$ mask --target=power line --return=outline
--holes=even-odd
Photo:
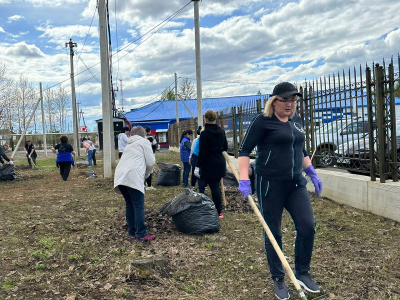
[[[98,5],[96,4],[91,21],[83,44],[82,49],[79,53],[78,56],[78,61],[76,65],[76,69],[75,72],[79,71],[78,70],[78,64],[79,60],[81,60],[85,66],[87,68],[88,68],[87,66],[82,59],[81,56],[83,52],[83,50],[86,44],[86,42],[88,38],[94,19],[95,16],[97,11]],[[78,97],[80,97],[80,93],[78,91]],[[89,72],[93,75],[91,71],[89,69]],[[79,81],[77,78],[78,84],[79,87]],[[98,81],[99,81],[96,77],[95,79]],[[77,52],[78,54],[78,51]]]
[[[170,16],[158,24],[141,36],[121,49],[116,52],[117,53],[118,53],[125,49],[151,32],[153,33],[150,36],[145,39],[133,49],[122,57],[118,58],[117,62],[119,62],[122,58],[131,53],[142,44],[167,24],[172,19],[177,15],[190,4],[193,1],[189,1],[187,4]],[[76,86],[79,86],[93,78],[101,73],[102,72],[100,72],[95,75],[91,72],[89,70],[94,67],[100,64],[100,62],[99,62],[89,67],[87,67],[86,63],[85,65],[87,69],[84,70],[74,75],[74,77],[76,77],[81,74],[87,71],[91,73],[92,77],[82,83],[81,83]],[[43,92],[50,89],[62,84],[67,81],[71,79],[69,78],[68,78],[64,80],[44,89]],[[156,27],[160,27],[154,32],[152,32]],[[34,96],[38,94],[40,93],[38,92],[37,92],[32,95]],[[88,36],[88,33],[86,36],[85,43]],[[93,14],[92,21],[93,23],[94,16]],[[166,23],[162,26],[160,26],[164,23]],[[97,81],[99,80],[95,78]]]
[[[240,84],[267,84],[267,82],[253,82],[255,83],[249,82],[237,82],[229,81],[213,80],[208,80],[202,79],[202,81],[217,82],[227,83]],[[186,79],[190,79],[196,81],[196,79],[195,78],[183,77],[179,77],[177,78]]]
[[[147,114],[141,117],[143,119],[145,117],[146,117],[155,111],[163,102],[163,101],[164,100],[160,101],[159,105],[158,105],[151,111]],[[163,94],[162,93],[162,92],[159,94],[151,100],[148,102],[146,103],[148,103],[153,100],[157,97]],[[172,88],[170,87],[175,84],[175,80],[168,86],[168,88]],[[145,104],[139,107],[137,108],[141,108],[147,105],[148,104]],[[164,88],[163,92],[165,90]],[[155,101],[154,103],[156,103]]]
[[[82,49],[79,53],[78,56],[79,59],[81,55],[86,44],[87,39],[89,35],[90,30],[92,26],[94,18],[96,14],[97,10],[97,6],[96,4],[95,8],[89,28],[87,33],[83,44]]]
[[[161,22],[160,23],[149,30],[144,34],[132,42],[128,44],[124,47],[118,50],[116,53],[118,53],[135,43],[137,41],[141,39],[148,34],[151,33],[151,35],[145,39],[143,41],[130,51],[118,59],[117,62],[121,59],[127,55],[131,53],[141,45],[153,35],[159,31],[161,29],[167,24],[168,24],[170,20],[171,20],[188,6],[192,1],[191,1],[187,3],[187,4],[177,11],[172,15]],[[155,29],[160,26],[162,26],[155,31],[153,32],[151,32]],[[163,26],[160,25],[164,23],[165,23]]]
[[[144,103],[140,106],[137,108],[141,108],[147,105],[153,101],[155,99],[160,96],[161,96],[165,89],[164,87],[164,90],[160,93],[148,101]],[[174,83],[175,85],[175,80],[168,86],[166,87],[170,88]]]
[[[86,68],[86,70],[88,70],[92,76],[90,79],[92,78],[96,79],[97,82],[101,83],[101,81],[97,78],[95,74],[92,74],[94,73],[90,70],[89,66],[88,68],[87,66],[80,56],[77,58],[82,61],[82,62]]]

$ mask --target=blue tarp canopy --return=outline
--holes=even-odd
[[[133,124],[150,122],[154,125],[154,121],[165,121],[169,123],[175,122],[176,118],[176,105],[175,100],[165,100],[163,101],[157,101],[142,107],[133,109],[129,112],[125,113],[125,117]],[[238,106],[248,103],[257,99],[263,99],[269,97],[266,95],[253,95],[249,96],[226,97],[222,98],[206,98],[202,100],[202,109],[203,115],[207,110],[211,109],[218,112],[222,111],[226,114],[231,112],[231,107]],[[178,104],[178,111],[180,120],[193,118],[183,103],[179,99]],[[184,101],[194,116],[197,117],[197,99],[189,99]]]

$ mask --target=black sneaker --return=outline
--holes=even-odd
[[[280,279],[276,278],[278,279],[274,279],[274,286],[275,294],[278,299],[289,299],[290,295],[289,294],[288,289],[285,283],[283,278]]]
[[[314,282],[310,275],[308,273],[306,274],[301,274],[303,275],[296,274],[296,277],[300,286],[307,291],[313,293],[318,293],[320,292],[318,284]]]

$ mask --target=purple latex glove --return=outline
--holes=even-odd
[[[251,185],[250,180],[239,180],[239,186],[238,190],[243,196],[246,201],[248,197],[248,196],[252,194]]]
[[[321,194],[322,190],[322,183],[318,176],[317,175],[315,170],[311,164],[309,167],[304,170],[305,172],[312,182],[315,188],[315,195],[318,196]]]

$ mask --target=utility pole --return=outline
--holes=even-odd
[[[77,103],[77,108],[78,118],[77,123],[78,121],[78,128],[80,128],[80,123],[81,125],[80,118],[81,118],[80,111],[81,111],[80,108],[80,104],[82,103],[78,102]]]
[[[40,81],[40,95],[41,107],[42,121],[43,137],[44,149],[45,155],[47,158],[47,148],[46,131],[45,115],[44,108],[43,97],[42,88],[42,84]]]
[[[195,42],[196,64],[196,70],[197,92],[197,108],[198,126],[203,126],[202,102],[202,91],[201,70],[200,47],[200,40],[199,17],[199,0],[192,0],[194,3],[194,11],[195,33]]]
[[[178,74],[174,73],[175,77],[175,94],[176,110],[176,122],[177,134],[176,139],[177,143],[178,143],[180,135],[179,134],[179,120],[178,103],[177,86],[177,75]]]
[[[101,71],[102,95],[102,106],[103,128],[103,149],[104,169],[104,177],[112,177],[113,173],[112,169],[115,164],[115,150],[114,141],[113,118],[111,95],[110,71],[108,49],[106,18],[106,11],[105,0],[98,0],[99,26],[100,49]]]
[[[122,114],[124,111],[124,103],[123,92],[122,79],[118,79],[120,80],[120,92],[121,99],[120,101]]]
[[[80,156],[80,152],[79,131],[77,117],[76,98],[75,89],[74,74],[73,57],[74,55],[73,48],[77,46],[77,43],[73,43],[71,38],[68,43],[65,43],[65,47],[69,47],[70,49],[70,69],[71,71],[70,76],[71,84],[72,100],[72,104],[73,124],[74,150],[76,151],[78,156]]]

